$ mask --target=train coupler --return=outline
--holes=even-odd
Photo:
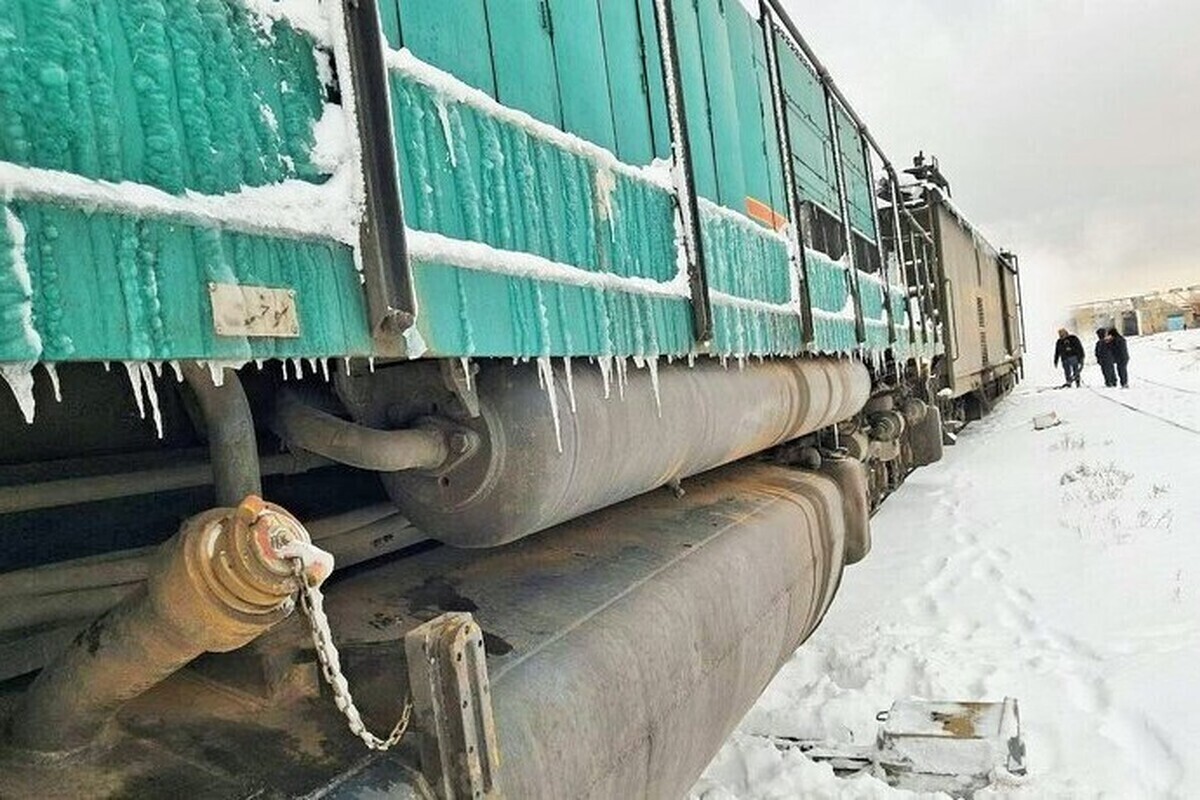
[[[317,586],[333,571],[333,557],[315,547],[302,524],[282,508],[250,495],[236,508],[213,509],[184,521],[178,533],[160,547],[145,585],[97,619],[39,674],[19,703],[10,724],[10,744],[18,750],[62,754],[84,749],[96,738],[124,704],[153,687],[204,652],[227,652],[246,645],[292,613],[299,588]],[[297,575],[293,563],[298,556],[304,556],[304,569]]]

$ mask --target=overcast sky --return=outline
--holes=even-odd
[[[1020,253],[1028,304],[1041,324],[1069,303],[1200,282],[1200,0],[785,0],[797,24],[899,169],[920,149],[937,155],[952,187],[954,201],[994,244]]]

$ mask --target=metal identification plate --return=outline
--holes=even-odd
[[[232,284],[209,283],[209,291],[212,308],[214,331],[221,336],[295,338],[300,337],[300,330],[294,290]]]

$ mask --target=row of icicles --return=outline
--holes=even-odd
[[[151,418],[160,440],[164,432],[162,415],[155,379],[164,377],[168,368],[178,384],[184,380],[181,362],[173,361],[120,361],[125,370],[141,419]],[[605,400],[611,397],[614,383],[619,397],[623,402],[628,384],[628,364],[631,360],[635,368],[648,370],[657,416],[662,417],[658,367],[661,356],[600,356],[587,358],[601,371]],[[56,365],[50,362],[21,362],[17,363],[0,363],[0,375],[10,388],[27,423],[33,424],[36,411],[34,392],[34,368],[41,365],[50,381],[55,401],[61,403],[63,397]],[[550,356],[535,357],[540,386],[546,393],[553,421],[558,452],[562,452],[561,426],[558,394],[555,390],[555,370]],[[327,382],[331,379],[330,358],[292,358],[278,360],[285,381],[303,379],[307,372]],[[225,369],[238,370],[253,362],[260,371],[265,368],[267,361],[258,359],[253,361],[197,361],[208,368],[214,385],[223,386]],[[562,357],[563,384],[571,414],[576,413],[572,357]],[[726,369],[732,359],[742,370],[750,357],[763,363],[765,356],[723,356],[714,356]],[[465,357],[460,360],[470,383],[472,373],[470,358]],[[344,357],[341,362],[345,373],[350,374],[350,358]],[[683,356],[689,367],[695,366],[696,354]],[[872,353],[876,366],[882,366],[882,354]],[[375,358],[367,358],[370,372],[375,370]],[[528,357],[513,358],[513,364],[531,361]],[[103,362],[106,372],[111,370],[112,362]],[[667,355],[667,364],[673,363],[676,357]]]

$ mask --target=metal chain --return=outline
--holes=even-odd
[[[325,680],[332,689],[336,706],[346,718],[351,732],[362,740],[370,750],[387,751],[400,742],[408,727],[412,710],[411,695],[407,697],[400,718],[386,739],[382,739],[367,729],[353,700],[345,677],[342,672],[339,653],[334,644],[328,620],[323,607],[323,595],[318,587],[310,585],[305,577],[303,561],[299,558],[293,558],[293,573],[301,585],[300,603],[310,623],[312,639]]]

